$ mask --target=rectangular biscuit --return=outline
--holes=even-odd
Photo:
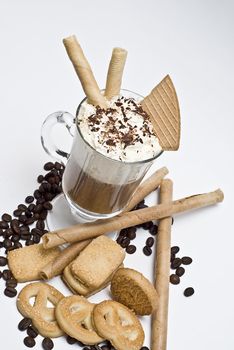
[[[74,275],[77,280],[78,280],[84,285],[95,289],[102,285],[115,270],[121,265],[123,261],[125,256],[125,252],[116,242],[109,238],[105,236],[100,236],[92,241],[79,255],[73,262],[71,265],[71,271]]]
[[[14,250],[8,252],[8,265],[14,276],[18,282],[24,282],[37,280],[41,279],[39,273],[41,270],[43,268],[60,254],[60,249],[58,248],[44,249],[42,244],[37,244],[28,246]]]

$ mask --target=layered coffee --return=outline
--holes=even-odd
[[[109,106],[106,110],[89,104],[85,100],[81,105],[77,118],[77,136],[66,168],[67,178],[65,191],[70,200],[79,208],[79,207],[93,213],[104,214],[116,213],[125,207],[145,173],[151,165],[150,159],[153,159],[162,151],[150,120],[147,114],[136,100],[131,98],[118,97],[108,101]]]

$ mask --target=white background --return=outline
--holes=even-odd
[[[62,45],[62,38],[75,33],[83,47],[101,87],[105,86],[105,77],[112,48],[117,45],[128,49],[129,54],[124,75],[123,87],[145,95],[167,74],[171,75],[177,90],[181,108],[182,128],[180,151],[174,153],[163,154],[153,169],[166,165],[174,182],[174,198],[223,188],[226,200],[220,205],[177,217],[172,232],[173,243],[181,246],[182,255],[192,256],[195,262],[188,267],[180,286],[170,286],[170,300],[168,349],[193,350],[230,350],[234,348],[233,315],[233,252],[234,248],[233,227],[233,170],[234,132],[233,84],[234,38],[233,1],[201,0],[154,1],[149,0],[99,1],[52,0],[28,1],[0,0],[0,117],[1,123],[0,152],[1,160],[0,183],[0,213],[10,212],[36,187],[36,177],[42,170],[44,162],[50,160],[40,145],[40,127],[45,117],[53,111],[65,109],[73,113],[84,94]],[[17,324],[20,319],[14,301],[3,297],[3,284],[0,280],[0,323],[1,349],[24,349],[22,342],[23,336],[17,329]],[[137,255],[128,257],[126,265],[136,267],[150,277],[152,260],[143,256],[140,245],[146,239],[146,233],[142,231]],[[195,295],[190,298],[183,297],[183,289],[191,285],[195,288]],[[57,339],[55,349],[68,349],[73,347]],[[145,345],[149,346],[149,320],[145,320],[146,341]],[[36,349],[41,349],[39,340]],[[63,291],[68,294],[68,290],[63,287]],[[63,285],[59,282],[55,282],[59,286]]]

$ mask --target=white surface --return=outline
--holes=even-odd
[[[168,349],[193,350],[201,349],[232,350],[234,345],[233,320],[233,202],[233,153],[234,145],[233,128],[233,82],[234,40],[233,1],[202,0],[196,1],[138,1],[110,1],[104,0],[94,1],[56,0],[27,1],[0,0],[0,40],[1,44],[0,67],[1,127],[0,147],[1,153],[0,190],[1,195],[0,213],[9,212],[35,188],[35,180],[48,156],[44,153],[40,144],[40,127],[46,115],[57,110],[63,109],[74,112],[83,94],[72,67],[66,56],[61,40],[65,36],[76,33],[90,61],[100,86],[104,86],[106,70],[113,46],[121,46],[128,49],[129,54],[124,77],[123,87],[145,94],[169,72],[174,81],[180,102],[182,122],[181,146],[179,152],[165,154],[155,163],[155,168],[165,165],[170,169],[170,176],[174,182],[174,197],[179,198],[190,194],[205,192],[221,187],[225,193],[225,202],[220,205],[177,217],[172,231],[173,243],[181,246],[182,254],[193,256],[194,262],[187,270],[180,286],[170,286],[170,303]],[[0,328],[1,348],[10,349],[25,349],[22,343],[23,335],[16,328],[21,317],[16,310],[14,301],[1,296]],[[136,266],[149,277],[152,262],[140,252],[128,257],[126,265]],[[187,300],[182,294],[184,288],[191,285],[195,287],[195,295]],[[73,348],[57,339],[55,349],[59,350]],[[0,290],[2,294],[4,284],[0,281]],[[41,349],[39,342],[35,349]],[[148,346],[148,326],[146,344]],[[146,239],[142,235],[139,241]]]

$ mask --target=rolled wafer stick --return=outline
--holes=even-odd
[[[159,223],[157,237],[157,241],[155,259],[155,267],[154,271],[155,275],[155,287],[159,296],[159,301],[157,310],[152,314],[151,325],[151,350],[166,350],[167,340],[168,309],[169,291],[170,260],[171,236],[171,224],[172,220],[171,217],[166,217],[168,218],[161,219]],[[160,188],[160,203],[164,204],[169,203],[172,201],[173,184],[171,180],[167,179],[162,181]]]
[[[88,240],[72,244],[61,252],[59,256],[52,262],[46,265],[43,269],[40,274],[43,279],[50,279],[55,276],[60,275],[66,266],[74,259],[75,259],[82,249],[92,241]],[[141,201],[148,195],[157,188],[160,184],[165,175],[168,173],[168,169],[165,166],[159,169],[140,185],[127,206],[124,211],[128,211],[132,209]]]
[[[222,201],[224,197],[223,192],[219,189],[216,191],[204,194],[195,195],[177,200],[170,203],[161,204],[147,208],[124,213],[109,219],[103,220],[99,220],[93,223],[90,223],[74,225],[70,227],[48,233],[43,236],[43,244],[45,249],[46,249],[61,245],[65,243],[71,243],[93,238],[97,237],[103,234],[129,227],[141,224],[152,220],[164,218],[172,215],[178,213],[215,204]]]
[[[63,38],[63,43],[66,49],[68,55],[73,65],[82,85],[84,91],[88,99],[89,103],[95,106],[99,105],[102,108],[107,108],[107,103],[104,97],[101,93],[90,66],[86,58],[80,45],[77,40],[76,36],[73,35],[64,39]]]
[[[119,48],[114,48],[112,52],[112,55],[111,60],[109,66],[107,77],[105,93],[106,98],[110,100],[112,98],[119,95],[121,87],[122,79],[123,72],[127,56],[127,52],[125,49]]]
[[[90,240],[86,240],[81,242],[75,243],[69,246],[63,250],[57,258],[48,264],[41,270],[39,274],[41,278],[46,280],[54,277],[60,275],[66,266],[74,260],[77,256],[91,241],[91,238]]]

